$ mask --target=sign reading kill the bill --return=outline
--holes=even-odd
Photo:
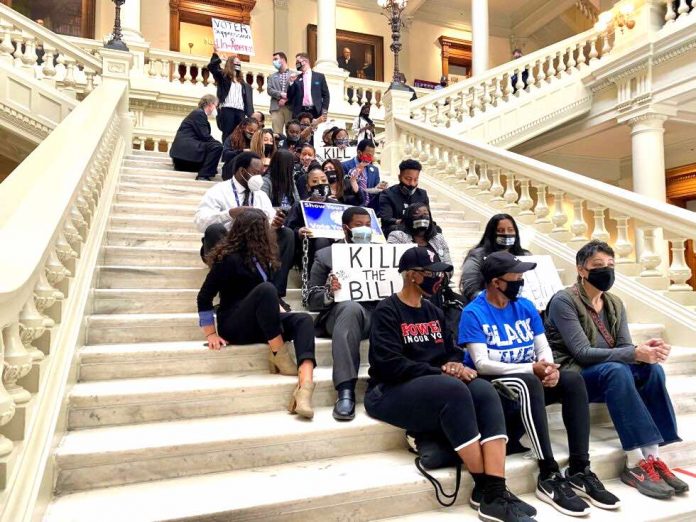
[[[533,256],[518,256],[520,260],[527,262],[533,262],[537,263],[537,267],[533,270],[524,273],[524,283],[520,295],[528,299],[533,302],[537,310],[545,310],[551,298],[555,293],[564,288],[551,256],[545,255],[537,255]]]
[[[332,255],[333,271],[341,285],[341,290],[337,291],[334,296],[336,302],[349,301],[373,301],[383,299],[402,289],[403,281],[398,271],[399,260],[404,252],[416,245],[410,244],[351,244],[341,243],[332,245]]]
[[[251,30],[249,25],[242,24],[214,18],[212,18],[212,25],[214,36],[215,48],[220,51],[246,55],[251,56],[255,56]]]

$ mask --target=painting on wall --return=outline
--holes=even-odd
[[[351,77],[383,82],[384,78],[384,37],[342,30],[337,30],[336,47],[336,57],[338,66],[348,71]],[[307,36],[308,52],[311,62],[315,64],[317,57],[317,25],[307,25]]]

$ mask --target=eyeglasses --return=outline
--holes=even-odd
[[[425,277],[439,278],[444,276],[444,272],[435,272],[427,270],[419,269],[414,269],[414,271],[416,271],[420,273]]]

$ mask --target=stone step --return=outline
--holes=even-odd
[[[205,266],[200,256],[200,248],[149,247],[131,246],[107,246],[103,248],[104,263],[112,265],[153,266],[166,267],[194,267]]]
[[[206,374],[83,382],[75,384],[69,395],[69,408],[68,419],[69,429],[76,429],[217,416],[275,411],[285,412],[297,383],[297,377],[277,375],[266,373],[216,373]],[[312,402],[314,407],[327,407],[335,404],[336,394],[331,378],[332,368],[317,367],[314,372],[315,389]],[[364,365],[360,370],[357,391],[361,398],[366,387],[367,369]]]
[[[109,344],[177,341],[191,341],[202,340],[202,333],[198,323],[198,313],[157,313],[153,314],[117,314],[91,315],[86,319],[87,344]],[[315,317],[318,313],[301,311]]]
[[[133,159],[140,159],[144,157],[155,159],[165,159],[170,160],[169,153],[167,152],[142,150],[138,149],[133,149],[128,151],[126,157]]]
[[[132,289],[143,288],[174,289],[185,288],[199,290],[208,272],[208,268],[201,264],[198,268],[126,266],[111,265],[98,267],[97,288],[110,289]]]
[[[136,233],[147,231],[156,231],[171,236],[174,241],[181,232],[188,233],[195,233],[201,236],[194,223],[193,216],[156,216],[144,214],[128,213],[120,213],[113,212],[109,221],[110,226],[114,229]]]
[[[101,522],[129,520],[230,520],[241,521],[258,520],[283,522],[370,520],[425,512],[438,508],[432,486],[413,466],[413,455],[403,449],[307,461],[302,464],[292,463],[104,488],[59,497],[49,506],[45,518],[47,522],[70,520],[75,522],[93,520],[94,513],[99,513]],[[592,430],[590,450],[594,471],[603,479],[617,477],[624,461],[623,454],[618,445],[612,428],[596,427]],[[507,483],[513,492],[520,494],[534,491],[537,464],[516,454],[506,460]],[[662,454],[668,462],[688,451],[693,460],[696,419],[690,418],[688,433],[681,433],[686,442],[662,448]],[[552,432],[554,449],[560,464],[565,466],[567,455],[564,432]],[[453,489],[454,469],[445,469],[432,472],[448,492]],[[464,472],[458,502],[462,507],[467,503],[472,486],[471,478]]]
[[[332,416],[332,407],[316,408],[314,420],[307,422],[293,415],[275,412],[194,419],[72,431],[64,437],[55,453],[58,472],[56,490],[58,494],[103,487],[267,466],[407,448],[403,430],[375,420],[362,412],[351,422],[336,422]]]
[[[200,249],[202,235],[195,228],[192,223],[185,221],[181,225],[191,232],[178,232],[174,233],[164,230],[134,230],[130,228],[114,228],[107,230],[107,244],[111,246],[154,247],[195,248],[197,245]]]
[[[154,189],[164,186],[210,188],[220,180],[213,181],[195,180],[195,173],[179,173],[163,171],[152,168],[149,172],[156,175],[151,175],[141,169],[137,171],[127,169],[123,169],[120,178],[120,183],[134,183],[144,187],[151,187]],[[182,175],[188,175],[188,178]]]
[[[159,159],[141,158],[135,159],[137,160],[125,158],[123,163],[123,167],[139,168],[158,169],[165,170],[169,170],[173,171],[174,169],[173,163],[170,158],[169,162]]]
[[[607,489],[619,497],[622,503],[620,511],[609,511],[593,507],[589,518],[594,522],[615,522],[620,519],[647,522],[674,522],[681,521],[686,522],[696,520],[696,505],[690,495],[677,496],[666,502],[661,502],[658,510],[651,500],[642,495],[634,488],[626,485],[619,479],[611,479],[603,482]],[[446,522],[451,521],[466,522],[479,520],[477,513],[468,506],[458,505],[450,508],[429,511],[409,515],[386,518],[376,522]],[[539,501],[534,494],[528,493],[519,497],[524,501],[533,504],[538,509],[537,520],[555,520],[560,518],[558,512],[548,504]],[[678,477],[689,483],[692,492],[696,487],[696,478],[690,475],[696,473],[696,467],[692,466],[687,470],[677,473]]]
[[[149,289],[138,288],[134,289],[94,289],[94,308],[92,314],[128,314],[151,313],[192,313],[197,311],[196,300],[198,289]],[[296,310],[301,309],[301,289],[288,289],[285,301]]]
[[[193,341],[184,341],[86,346],[80,350],[80,367],[79,378],[81,382],[100,380],[126,379],[183,375],[243,372],[244,373],[268,373],[268,344],[262,344],[230,346],[217,351],[209,350],[203,338]],[[315,338],[317,366],[332,367],[333,361],[330,338]],[[367,364],[368,358],[369,342],[365,340],[360,345],[361,361]]]

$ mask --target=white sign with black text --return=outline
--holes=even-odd
[[[342,148],[332,146],[334,147],[316,147],[316,156],[318,160],[324,161],[330,159],[337,159],[342,163],[352,159],[357,156],[357,148],[353,146]]]
[[[212,18],[212,24],[215,46],[218,51],[240,54],[251,56],[255,56],[251,29],[249,25],[242,24],[214,18]]]
[[[557,270],[554,264],[551,256],[545,255],[537,256],[518,256],[520,260],[528,262],[534,262],[538,264],[534,270],[524,273],[524,285],[520,295],[528,299],[533,302],[537,310],[545,310],[548,303],[553,295],[560,290],[564,288]]]
[[[341,283],[341,288],[334,296],[336,302],[349,301],[373,301],[383,299],[402,289],[403,283],[402,278],[398,271],[399,261],[404,252],[416,245],[412,244],[387,244],[377,245],[336,243],[332,247],[333,272]]]

